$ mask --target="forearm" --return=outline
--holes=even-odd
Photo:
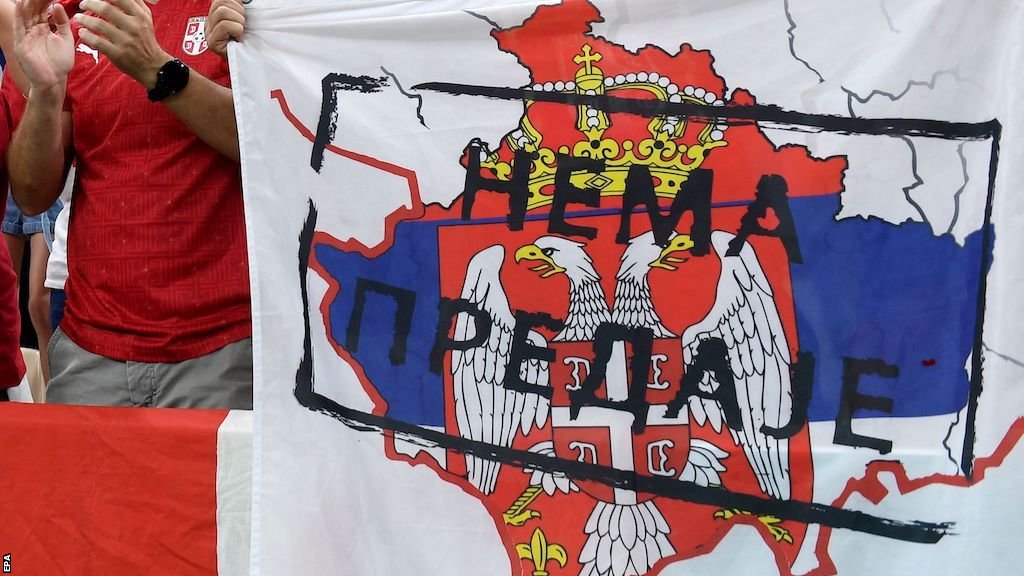
[[[151,11],[146,3],[121,0],[110,2],[83,0],[79,6],[85,10],[74,18],[82,27],[79,32],[79,39],[106,56],[120,70],[151,91],[156,87],[160,76],[159,72],[172,58],[159,44],[155,34]],[[217,151],[237,162],[239,158],[237,134],[231,90],[212,81],[192,69],[185,87],[174,86],[179,92],[163,99],[162,103],[201,139]]]
[[[65,91],[64,84],[47,90],[30,92],[23,118],[14,135],[8,154],[8,169],[12,193],[17,203],[27,215],[33,215],[45,212],[55,201],[61,192],[66,166],[65,135],[62,109]]]
[[[239,162],[239,152],[236,123],[231,89],[222,86],[206,78],[193,70],[190,74],[189,82],[182,91],[163,100],[168,109],[173,113],[201,139],[210,146],[235,162]]]

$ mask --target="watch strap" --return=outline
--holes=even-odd
[[[181,91],[187,86],[189,78],[189,68],[180,59],[172,59],[164,64],[157,72],[157,78],[155,86],[147,92],[148,99],[153,102],[158,102],[168,97]]]

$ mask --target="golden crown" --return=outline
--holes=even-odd
[[[582,135],[573,145],[560,145],[556,153],[605,161],[605,170],[602,174],[574,173],[570,180],[577,187],[599,189],[602,196],[620,196],[624,193],[626,177],[632,165],[646,165],[655,179],[655,192],[659,197],[674,198],[691,171],[701,166],[709,150],[726,146],[724,123],[708,122],[698,134],[696,143],[688,144],[680,141],[687,129],[688,118],[677,116],[655,116],[647,126],[648,135],[638,140],[629,139],[620,141],[604,136],[612,124],[607,112],[584,105],[577,107],[576,130]],[[689,85],[681,88],[669,78],[654,72],[639,72],[606,77],[597,64],[603,56],[586,43],[572,61],[580,66],[573,81],[536,84],[531,89],[538,91],[601,95],[629,89],[647,91],[660,100],[674,103],[687,102],[713,106],[724,106],[724,100],[720,96],[705,88]],[[543,136],[529,120],[529,111],[534,102],[528,99],[518,128],[505,136],[504,140],[513,153],[520,150],[532,153],[533,161],[529,183],[530,195],[527,208],[532,209],[550,204],[557,166],[555,149],[543,145]],[[513,160],[503,161],[496,151],[483,150],[480,167],[490,170],[499,180],[511,180]]]

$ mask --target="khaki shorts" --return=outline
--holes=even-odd
[[[116,361],[84,350],[58,328],[53,334],[48,347],[50,380],[46,393],[46,403],[104,406],[241,409],[251,410],[253,401],[252,378],[253,363],[251,338],[232,343],[207,355],[177,363],[153,363]]]

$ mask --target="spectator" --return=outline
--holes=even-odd
[[[75,169],[72,165],[60,198],[63,206],[56,220],[51,250],[46,269],[45,287],[49,289],[51,332],[58,327],[63,316],[66,297],[64,289],[68,274],[67,253],[66,245],[71,208],[71,196],[73,188]]]
[[[0,250],[0,401],[16,399],[15,392],[23,387],[27,390],[27,383],[24,379],[26,372],[20,349],[20,338],[21,324],[18,303],[18,283],[7,250]],[[10,137],[10,115],[6,100],[0,91],[0,152],[7,148]],[[7,185],[2,185],[0,195],[6,196]],[[0,179],[6,180],[6,174],[2,174]]]
[[[44,285],[47,263],[50,252],[56,219],[63,206],[59,200],[41,214],[33,216],[24,215],[14,201],[13,197],[7,197],[6,208],[0,229],[6,242],[18,286],[22,285],[20,275],[26,248],[29,247],[28,294],[28,311],[38,342],[44,380],[48,379],[46,349],[51,336],[49,291]],[[17,118],[11,120],[16,124]]]
[[[208,50],[202,29],[209,0],[81,0],[73,24],[61,3],[48,12],[48,0],[19,0],[15,21],[15,53],[31,85],[25,116],[14,137],[9,154],[13,194],[26,213],[40,213],[59,196],[71,159],[77,163],[73,216],[69,223],[67,301],[64,318],[51,340],[48,402],[143,406],[251,408],[252,397],[251,315],[237,138],[227,65]]]

